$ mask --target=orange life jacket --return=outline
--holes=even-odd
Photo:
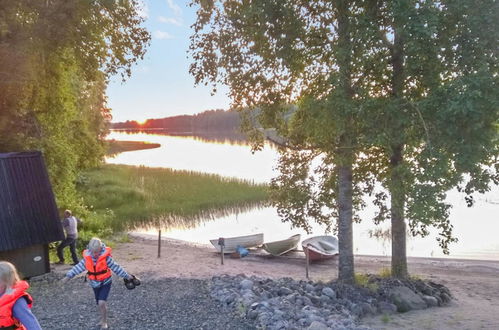
[[[87,270],[87,275],[90,280],[99,281],[103,281],[112,276],[111,271],[107,265],[107,257],[111,255],[111,247],[106,247],[104,253],[99,256],[95,264],[94,264],[91,251],[87,250],[83,251],[83,256],[85,260],[85,266]]]
[[[30,307],[31,309],[33,301],[31,297],[26,291],[29,287],[29,284],[25,281],[18,281],[11,289],[6,291],[0,298],[0,329],[2,328],[25,329],[25,327],[18,321],[20,320],[15,319],[12,313],[12,310],[17,300],[22,297],[27,301],[29,309]]]

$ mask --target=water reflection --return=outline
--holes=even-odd
[[[263,150],[253,154],[246,143],[236,143],[230,144],[213,141],[209,142],[199,137],[195,138],[188,136],[175,136],[160,134],[151,134],[142,132],[128,133],[114,131],[109,134],[108,139],[128,141],[143,141],[162,144],[160,148],[121,153],[115,157],[106,159],[106,163],[133,165],[137,166],[142,165],[153,167],[161,167],[222,175],[222,176],[240,178],[260,183],[269,182],[272,177],[276,175],[273,169],[278,157],[277,152],[270,144],[266,144]]]
[[[277,151],[268,144],[263,151],[252,154],[249,147],[244,144],[232,144],[214,140],[210,141],[188,136],[174,136],[158,134],[138,133],[130,134],[113,131],[109,137],[118,140],[138,140],[162,144],[160,148],[123,153],[112,159],[107,159],[109,163],[171,168],[210,173],[251,180],[255,182],[267,182],[278,173],[273,170],[278,158]],[[303,230],[292,229],[288,223],[283,223],[277,214],[276,209],[271,207],[264,207],[241,212],[241,210],[225,210],[218,214],[207,214],[206,218],[200,217],[196,219],[163,219],[163,227],[168,237],[194,242],[207,244],[209,239],[223,236],[228,237],[263,232],[267,241],[283,239],[297,233],[301,233],[304,240],[307,236]],[[451,258],[499,259],[499,241],[496,236],[499,231],[499,187],[495,186],[489,193],[478,197],[476,204],[472,209],[467,207],[462,195],[455,191],[448,193],[447,202],[453,206],[450,212],[450,218],[454,228],[454,235],[459,238],[459,243],[450,245]],[[360,224],[354,224],[354,250],[357,254],[380,255],[391,255],[391,245],[389,240],[372,238],[373,229],[385,230],[389,228],[389,222],[377,227],[369,220],[374,217],[375,208],[369,205],[360,215],[363,220]],[[438,233],[432,229],[430,236],[423,238],[408,237],[407,246],[407,256],[432,257],[444,257],[436,240]],[[160,222],[150,225],[149,219],[138,223],[136,228],[141,227],[140,232],[155,234]],[[312,228],[314,235],[324,234],[324,228],[314,224]]]
[[[232,145],[236,145],[249,146],[249,143],[245,135],[239,132],[233,131],[207,132],[170,132],[163,129],[152,128],[150,129],[114,129],[111,131],[118,133],[122,133],[134,135],[141,134],[158,135],[180,137],[184,137],[203,142],[214,143],[219,143]]]

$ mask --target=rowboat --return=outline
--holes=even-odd
[[[310,261],[329,259],[333,257],[339,253],[338,245],[338,241],[336,237],[330,236],[316,236],[307,239],[302,242],[302,246],[305,253],[308,254]]]
[[[266,251],[274,256],[279,256],[295,249],[296,249],[297,246],[300,240],[301,236],[300,234],[296,234],[284,240],[276,241],[265,243],[264,242],[263,247]]]
[[[263,244],[263,233],[256,234],[243,236],[241,236],[228,238],[224,238],[225,243],[224,248],[224,253],[231,253],[236,252],[237,246],[241,246],[245,248],[250,248],[259,246]],[[217,251],[217,252],[221,252],[220,246],[218,245],[219,239],[212,239],[210,241]]]

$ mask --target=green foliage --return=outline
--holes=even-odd
[[[392,269],[388,268],[385,267],[380,270],[379,276],[383,278],[387,278],[391,277],[392,273],[391,275],[391,270]]]
[[[354,277],[355,279],[354,283],[359,286],[364,287],[368,289],[373,292],[377,292],[380,286],[376,283],[371,283],[368,274],[359,273],[355,273]]]
[[[374,219],[377,223],[391,219],[395,249],[393,275],[406,275],[405,240],[407,219],[412,235],[428,235],[430,226],[438,228],[440,246],[448,254],[449,244],[455,241],[448,216],[450,206],[445,203],[446,192],[456,186],[466,194],[488,191],[490,183],[499,183],[499,130],[499,81],[497,44],[499,40],[499,6],[492,0],[471,3],[465,0],[425,2],[415,0],[314,2],[293,0],[271,1],[195,1],[199,7],[190,49],[193,60],[190,70],[197,83],[224,84],[229,86],[233,104],[243,111],[243,124],[258,148],[263,142],[263,128],[273,128],[284,141],[279,167],[281,174],[272,181],[272,196],[283,219],[309,231],[309,220],[327,224],[352,204],[354,213],[364,206],[363,194],[373,194],[379,210]],[[347,180],[351,173],[352,181],[351,204],[347,197],[350,193]],[[381,182],[383,189],[377,189],[375,182]]]
[[[84,204],[89,206],[87,213],[89,217],[85,222],[84,229],[94,233],[100,231],[110,229],[115,232],[136,227],[163,226],[183,226],[188,228],[194,226],[203,219],[238,211],[264,203],[267,198],[267,186],[234,179],[227,179],[215,175],[201,174],[190,172],[156,168],[106,165],[99,168],[85,171],[86,178],[78,187],[79,191],[84,197]]]
[[[150,34],[140,26],[143,20],[138,13],[139,1],[75,1],[53,0],[44,1],[23,0],[19,1],[3,1],[0,5],[0,73],[1,77],[0,102],[0,152],[5,152],[37,149],[43,152],[58,204],[62,208],[80,208],[74,184],[80,170],[98,165],[105,154],[104,138],[110,118],[110,110],[106,106],[105,90],[111,75],[121,73],[123,78],[130,76],[131,66],[144,55]]]
[[[385,313],[385,315],[384,313],[381,317],[381,321],[384,323],[388,323],[392,320],[391,319],[390,315]]]

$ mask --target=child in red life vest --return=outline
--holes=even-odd
[[[0,261],[0,329],[16,329],[37,330],[41,330],[41,328],[38,321],[31,311],[31,306],[33,301],[31,297],[26,291],[29,287],[29,284],[25,281],[21,281],[14,265],[5,261]]]
[[[63,281],[66,281],[87,270],[87,276],[94,293],[96,302],[100,312],[100,323],[101,329],[108,329],[107,318],[107,300],[112,283],[111,270],[120,277],[131,280],[133,278],[124,269],[115,262],[111,256],[111,248],[106,246],[97,238],[92,238],[88,245],[88,249],[83,252],[83,259],[69,271]]]

